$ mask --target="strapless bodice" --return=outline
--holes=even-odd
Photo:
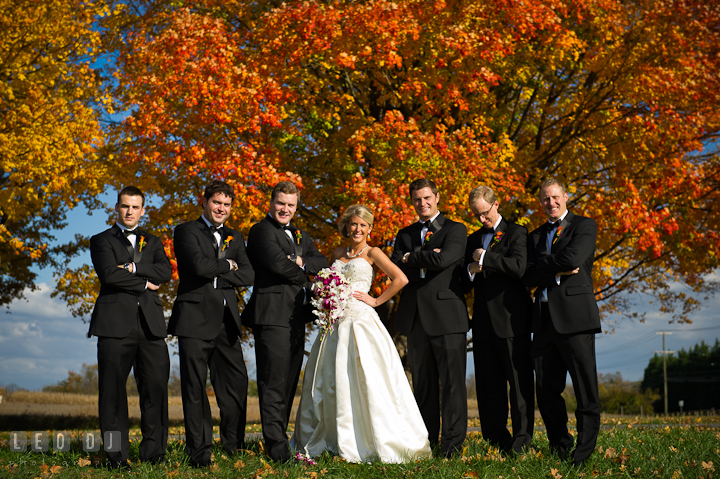
[[[338,269],[342,272],[350,286],[352,291],[356,291],[369,292],[372,284],[373,276],[373,267],[368,261],[363,258],[355,258],[345,263],[339,259],[334,262],[332,266]]]

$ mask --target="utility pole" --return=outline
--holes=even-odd
[[[656,335],[663,335],[663,351],[655,351],[655,353],[662,353],[663,357],[663,367],[664,389],[664,414],[667,415],[668,413],[668,396],[667,373],[667,354],[671,354],[675,352],[666,350],[665,343],[665,336],[674,334],[671,332],[656,331]]]

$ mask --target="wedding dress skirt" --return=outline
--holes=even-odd
[[[402,366],[395,344],[373,308],[365,303],[351,297],[345,314],[334,327],[332,334],[323,338],[319,335],[312,348],[303,379],[303,389],[291,445],[296,450],[313,457],[327,450],[340,455],[349,462],[365,462],[377,460],[387,463],[402,463],[426,457],[431,454],[427,431]],[[343,272],[353,291],[369,291],[373,277],[373,267],[363,258],[357,258],[345,263],[338,260],[332,265]]]

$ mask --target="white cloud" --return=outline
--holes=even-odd
[[[38,291],[25,291],[28,301],[17,300],[10,304],[10,314],[0,314],[0,380],[5,384],[15,384],[28,389],[38,389],[45,385],[54,384],[67,377],[68,370],[80,371],[83,363],[96,363],[96,340],[86,338],[88,326],[81,319],[73,317],[63,302],[50,296],[51,288],[45,283],[40,283]]]

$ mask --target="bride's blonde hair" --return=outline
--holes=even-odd
[[[347,223],[353,216],[357,216],[367,222],[371,228],[374,220],[374,216],[372,212],[367,206],[359,204],[349,206],[346,210],[345,210],[340,219],[338,225],[338,231],[345,237],[349,237],[349,233],[347,230]]]

